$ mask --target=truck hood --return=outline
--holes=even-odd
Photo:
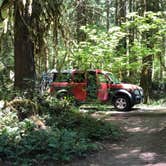
[[[129,91],[130,91],[137,89],[141,89],[139,90],[143,89],[139,86],[132,84],[120,83],[118,84],[111,84],[110,88],[117,89],[125,89]]]

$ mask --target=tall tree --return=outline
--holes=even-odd
[[[116,4],[115,19],[115,25],[118,26],[122,26],[122,23],[126,22],[126,9],[127,5],[126,7],[127,1],[125,0],[116,0]],[[127,42],[126,37],[125,37],[121,39],[118,46],[117,47],[117,55],[120,56],[127,56]],[[119,70],[120,76],[121,79],[125,78],[125,77],[127,74],[128,73],[127,70],[122,69],[121,71],[121,69]]]
[[[107,22],[106,26],[108,32],[109,31],[110,25],[110,0],[106,0],[106,7],[107,19],[106,23]]]
[[[126,17],[126,2],[128,1],[124,0],[116,0],[116,10],[115,14],[116,20],[115,18],[116,24],[116,25],[120,25],[125,21]]]
[[[80,30],[81,26],[85,26],[87,22],[86,13],[86,1],[84,0],[76,0],[76,12],[77,10],[76,22],[77,26],[76,24],[77,28],[77,40],[78,42],[81,41],[85,40],[85,34],[84,32]]]
[[[59,1],[58,0],[54,1],[50,0],[45,1],[31,0],[26,0],[22,1],[18,0],[13,1],[4,1],[4,2],[12,4],[14,4],[14,57],[15,63],[14,67],[15,73],[15,80],[14,84],[16,88],[23,89],[33,89],[35,84],[35,79],[36,75],[35,68],[35,62],[34,57],[36,53],[40,53],[47,49],[45,49],[45,44],[47,43],[44,38],[48,33],[50,31],[50,27],[52,27],[51,31],[57,30],[57,26],[60,30],[61,27],[59,23],[59,18],[61,14],[61,6],[63,2],[63,0]],[[44,58],[42,59],[46,59],[48,58]]]
[[[128,48],[129,58],[129,64],[133,63],[133,61],[134,63],[136,59],[134,58],[136,57],[130,56],[131,50],[131,49],[134,43],[135,31],[134,27],[130,27],[128,31],[129,31],[128,41],[127,50]],[[128,5],[128,9],[126,10],[130,13],[134,12],[134,4],[133,0],[129,0]],[[129,71],[129,77],[134,77],[135,72],[131,69]],[[133,19],[131,16],[130,20],[132,21]]]
[[[143,87],[145,96],[144,102],[147,103],[151,94],[152,79],[153,61],[153,55],[151,54],[147,55],[145,55],[142,60],[143,65],[141,75],[141,86]],[[153,0],[143,0],[143,13],[146,18],[146,12],[149,11],[158,12],[159,10],[159,1]],[[143,33],[143,38],[146,44],[147,48],[152,49],[154,46],[154,42],[151,38],[151,35],[156,32],[154,32],[155,30],[151,29],[153,30],[145,31],[144,35]],[[151,24],[151,20],[149,19],[147,19],[147,23],[150,24]]]
[[[34,52],[34,43],[32,39],[32,33],[31,35],[33,17],[32,19],[32,1],[28,0],[24,4],[23,1],[14,1],[14,44],[15,64],[15,84],[14,82],[15,87],[16,87],[20,89],[27,88],[32,88],[34,87],[35,79],[35,71]]]

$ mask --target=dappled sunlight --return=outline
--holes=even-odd
[[[123,154],[121,154],[115,157],[118,159],[121,158],[126,158],[130,155],[125,153]]]
[[[110,146],[107,146],[107,150],[109,147],[109,150],[122,150],[123,148],[123,146],[117,146],[117,144],[114,144]]]
[[[156,166],[160,166],[160,164],[163,164],[163,166],[166,166],[166,159],[164,154],[162,155],[155,151],[155,147],[153,150],[154,151],[148,151],[144,150],[144,146],[147,146],[141,144],[138,146],[134,146],[132,143],[131,146],[127,144],[127,148],[125,142],[124,144],[116,145],[112,146],[112,148],[109,147],[109,151],[106,153],[111,153],[112,157],[111,155],[110,159],[111,157],[117,160],[116,161],[115,163],[118,165],[119,164],[126,166],[130,165],[131,163],[143,163],[139,166],[143,165],[144,166],[151,166],[155,165]],[[137,165],[138,164],[131,164],[133,165]],[[113,159],[111,159],[109,160],[113,161]],[[128,143],[130,144],[129,141]],[[128,147],[129,146],[131,147]]]
[[[125,129],[129,132],[133,132],[131,133],[136,132],[143,132],[149,129],[147,128],[149,127],[143,128],[139,127],[131,128],[125,127]]]
[[[154,132],[159,132],[160,129],[156,128],[142,127],[124,127],[124,129],[128,132],[132,133],[145,132],[147,134],[156,133]]]
[[[134,109],[140,112],[145,111],[157,111],[155,112],[160,111],[166,110],[166,105],[149,105],[141,104],[139,105],[134,107]]]
[[[156,128],[151,128],[153,129],[149,129],[147,132],[148,134],[153,133],[158,131],[158,129]]]
[[[158,163],[158,159],[159,155],[157,153],[153,152],[142,152],[141,154],[141,150],[139,147],[138,149],[130,150],[131,151],[126,151],[126,153],[119,154],[115,156],[116,159],[120,161],[120,160],[122,161],[124,160],[129,162],[130,164],[131,159],[134,160],[138,161],[143,164],[140,165],[153,166],[160,166],[160,164],[162,164],[161,166],[164,165],[162,166],[166,166],[166,161],[164,162]]]
[[[132,157],[137,158],[139,155],[141,151],[141,148],[139,147],[136,148],[131,150],[125,151],[127,152],[114,156],[118,159],[124,159],[130,157]]]
[[[98,118],[102,118],[101,117],[107,121],[120,126],[124,132],[124,138],[119,142],[111,144],[110,142],[104,143],[104,150],[101,152],[93,155],[92,157],[90,156],[85,160],[80,163],[73,164],[70,166],[93,166],[97,165],[102,166],[166,166],[166,147],[165,143],[166,137],[166,116],[148,117],[135,117],[113,116],[101,116],[97,115]]]
[[[149,164],[144,166],[166,166],[166,162],[159,162],[155,164]]]
[[[156,153],[152,152],[143,152],[145,153],[140,153],[139,156],[139,158],[145,161],[154,161],[156,159],[157,155]]]
[[[141,149],[140,148],[136,149],[129,151],[125,151],[127,152],[119,155],[114,156],[117,158],[115,159],[127,159],[133,157],[131,158],[139,159],[146,162],[150,162],[152,163],[158,156],[156,153],[152,152],[145,152],[141,153]]]

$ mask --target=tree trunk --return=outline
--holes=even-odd
[[[86,4],[85,0],[76,0],[77,10],[76,8],[77,12],[76,20],[77,28],[77,40],[78,42],[83,41],[85,40],[86,36],[86,34],[82,31],[80,30],[81,26],[85,26],[87,22],[86,15]]]
[[[125,0],[116,0],[116,14],[115,23],[117,26],[121,26],[123,22],[124,23],[126,20],[126,7],[127,1]],[[119,57],[120,56],[124,55],[127,56],[127,40],[125,36],[124,38],[122,38],[119,42],[119,44],[116,49],[117,51],[117,56],[119,53]],[[118,71],[120,72],[122,76],[122,80],[125,81],[125,79],[128,74],[127,70],[121,69],[121,68],[119,69],[123,71]]]
[[[120,25],[124,22],[126,21],[126,0],[116,0],[116,12],[115,16],[116,18],[115,19],[116,25]]]
[[[143,66],[141,74],[141,85],[144,90],[144,102],[147,103],[149,102],[149,99],[151,95],[152,78],[153,62],[153,55],[148,55],[144,57],[143,56],[142,64],[143,62]],[[143,0],[144,11],[143,15],[145,15],[145,12],[150,11],[157,12],[159,9],[159,2],[155,0]],[[147,48],[152,49],[153,47],[153,43],[150,39],[152,34],[156,33],[153,31],[155,30],[150,30],[149,32],[145,32],[143,38],[147,40],[145,41],[148,41],[146,45],[147,45]]]
[[[16,88],[23,90],[24,89],[34,88],[35,82],[35,71],[34,52],[34,45],[30,31],[32,27],[31,26],[32,20],[31,16],[29,12],[29,5],[27,2],[24,7],[21,1],[14,1],[14,41],[15,69],[15,80],[14,84]]]
[[[153,63],[153,59],[152,55],[147,55],[149,56],[144,57],[142,61],[143,62],[143,66],[141,74],[141,86],[144,90],[144,103],[148,103],[150,98],[151,93],[152,79],[152,75]]]
[[[106,0],[106,6],[107,20],[107,24],[106,25],[107,31],[109,31],[110,25],[110,0]]]
[[[136,57],[132,56],[134,55],[131,56],[131,48],[132,48],[134,43],[135,31],[133,27],[130,27],[129,30],[129,36],[128,41],[129,39],[128,44],[128,51],[130,56],[129,57],[129,64],[130,64],[136,61],[137,60]],[[135,11],[134,10],[133,7],[134,9],[134,4],[133,0],[129,0],[128,10],[130,14],[131,13]],[[129,77],[132,78],[136,76],[134,76],[135,74],[135,70],[134,72],[131,68],[129,71]],[[130,19],[133,20],[133,18]]]

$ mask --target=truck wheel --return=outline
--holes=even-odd
[[[75,105],[75,100],[74,99],[70,94],[66,93],[62,92],[64,93],[60,93],[55,97],[58,99],[62,101],[65,100],[69,101],[71,105]]]
[[[124,96],[119,96],[115,98],[114,103],[113,103],[115,108],[119,111],[130,111],[131,109],[131,105],[128,97]]]
[[[62,100],[66,99],[68,96],[68,94],[66,93],[59,93],[56,97],[58,98],[56,99]]]

